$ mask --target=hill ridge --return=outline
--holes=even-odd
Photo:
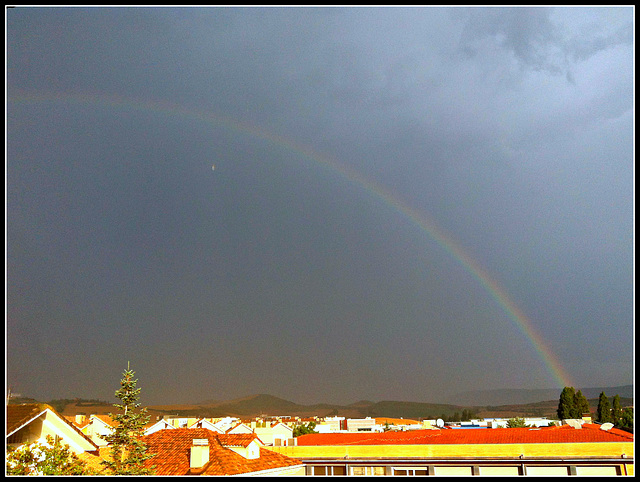
[[[493,403],[478,403],[484,400],[468,400],[475,403],[465,403],[464,399],[456,403],[437,403],[387,400],[380,401],[360,400],[348,405],[326,403],[302,404],[264,393],[250,395],[229,400],[209,400],[193,404],[178,404],[146,405],[149,414],[156,416],[169,415],[176,415],[188,417],[215,417],[234,416],[240,418],[248,418],[261,415],[276,416],[298,416],[302,417],[321,416],[343,416],[353,418],[376,417],[431,418],[440,418],[449,417],[464,410],[472,411],[475,417],[501,417],[546,416],[554,419],[561,389],[550,389],[551,396],[545,400],[531,401],[524,403],[510,403],[508,396]],[[590,404],[593,413],[597,406],[599,393],[604,391],[610,398],[619,393],[623,406],[633,405],[633,385],[582,389]],[[113,406],[106,401],[103,407],[82,399],[65,400],[59,402],[67,402],[58,410],[65,415],[72,415],[78,413],[108,413],[114,410]],[[537,396],[538,390],[507,389],[502,391],[496,390],[489,390],[492,394],[501,393],[505,394],[525,392],[531,397]],[[17,399],[9,403],[21,403]]]
[[[477,405],[494,405],[525,404],[545,401],[553,399],[558,399],[562,389],[552,388],[548,389],[498,389],[476,390],[461,392],[449,397],[448,403],[468,404]],[[633,385],[627,385],[604,387],[589,387],[587,388],[575,387],[576,391],[581,390],[583,394],[587,398],[597,398],[602,391],[609,397],[617,394],[625,398],[633,398]]]

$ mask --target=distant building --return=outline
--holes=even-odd
[[[318,423],[317,424],[314,430],[319,433],[333,433],[356,432],[382,432],[384,428],[381,424],[377,423],[376,419],[368,417],[362,419],[348,418],[336,416],[337,417],[327,417]]]
[[[527,426],[544,427],[548,427],[554,425],[559,425],[562,423],[558,420],[554,420],[543,417],[534,417],[530,418],[526,417],[525,416],[524,421]],[[509,419],[505,418],[484,418],[481,424],[486,422],[487,428],[506,428],[508,423]]]

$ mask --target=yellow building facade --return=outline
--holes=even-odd
[[[630,434],[628,441],[594,442],[498,443],[422,443],[404,444],[395,442],[370,444],[354,442],[341,444],[305,445],[268,448],[281,454],[300,459],[307,468],[307,475],[506,475],[527,475],[540,476],[563,475],[634,475],[634,447],[633,438]],[[485,429],[492,431],[513,429]]]

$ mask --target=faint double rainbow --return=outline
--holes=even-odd
[[[367,178],[349,167],[292,140],[256,127],[245,124],[231,118],[164,101],[148,101],[104,94],[52,93],[13,91],[7,98],[7,113],[11,104],[32,104],[55,103],[141,111],[195,120],[220,128],[226,129],[258,139],[301,156],[334,172],[351,182],[392,208],[406,218],[434,241],[464,268],[483,287],[532,345],[543,363],[554,384],[559,387],[572,386],[568,376],[561,364],[535,329],[532,320],[527,317],[510,298],[506,292],[489,274],[484,268],[467,254],[451,236],[447,234],[423,213],[408,205],[383,186]]]

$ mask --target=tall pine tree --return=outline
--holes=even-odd
[[[601,392],[597,409],[597,418],[600,423],[608,423],[612,422],[611,406],[609,400],[603,391]]]
[[[137,381],[134,377],[135,372],[130,370],[128,362],[128,368],[124,371],[120,389],[115,392],[115,396],[122,401],[113,405],[121,412],[117,414],[109,414],[115,422],[116,426],[111,434],[103,437],[111,447],[110,460],[102,462],[113,475],[153,475],[153,467],[149,468],[145,467],[144,462],[153,456],[146,453],[146,444],[140,439],[144,434],[144,428],[149,419],[146,408],[138,409],[142,405],[138,402],[141,389],[136,387]]]
[[[557,412],[559,420],[575,418],[576,408],[575,395],[575,391],[574,387],[564,387],[563,392],[562,390],[560,397]]]
[[[612,408],[612,413],[611,411],[612,418],[611,422],[617,426],[621,425],[623,411],[620,402],[620,398],[618,394],[616,394],[613,399]]]
[[[585,396],[582,393],[580,389],[576,394],[575,399],[576,414],[574,418],[581,418],[585,414],[590,413],[590,408],[589,403]]]

